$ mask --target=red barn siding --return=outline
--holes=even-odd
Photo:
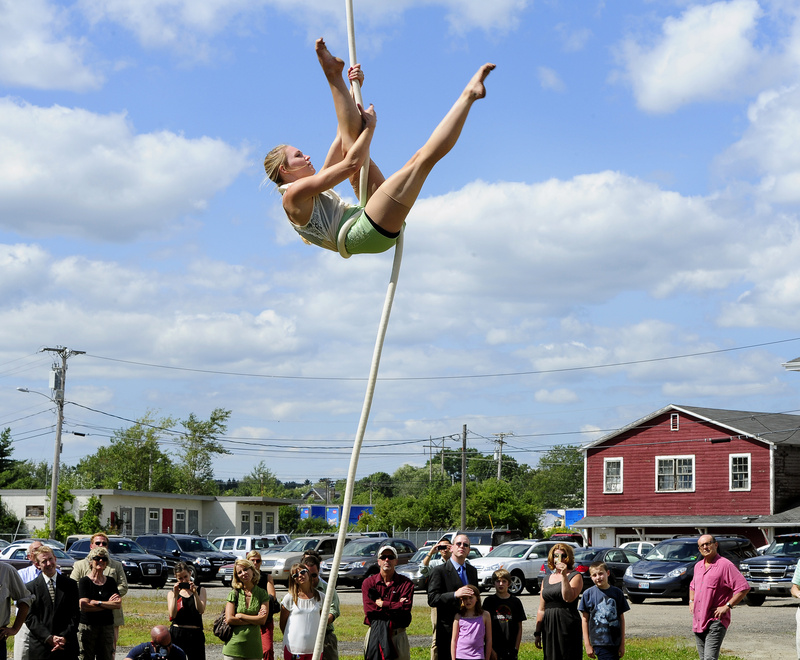
[[[670,413],[650,420],[646,426],[639,427],[587,451],[586,516],[616,515],[770,515],[770,448],[762,442],[739,438],[712,444],[710,439],[729,439],[730,433],[713,425],[698,421],[681,414],[679,430],[670,431]],[[655,456],[695,455],[695,488],[693,492],[656,492],[656,477]],[[751,487],[749,491],[729,491],[729,455],[749,453],[751,458]],[[604,458],[623,457],[623,493],[603,494]],[[800,453],[795,467],[800,471]]]

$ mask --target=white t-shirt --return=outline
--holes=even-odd
[[[292,654],[304,654],[313,653],[319,622],[322,604],[322,600],[298,598],[297,604],[293,600],[291,594],[286,594],[280,604],[290,612],[284,633],[284,644]]]

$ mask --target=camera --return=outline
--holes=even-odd
[[[178,584],[179,589],[184,590],[190,590],[191,588],[191,583],[189,582],[182,582]]]
[[[160,646],[156,649],[152,649],[152,645],[150,655],[151,660],[163,660],[167,658],[169,654],[169,648]]]

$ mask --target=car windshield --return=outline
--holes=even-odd
[[[495,557],[518,558],[522,557],[531,546],[526,544],[505,543],[496,547],[484,556],[487,557]]]
[[[124,554],[137,553],[146,554],[144,550],[139,545],[132,541],[111,539],[109,543],[109,550],[111,554]]]
[[[425,556],[428,554],[429,550],[427,549],[420,549],[414,554],[409,563],[421,563]],[[439,554],[437,551],[432,557],[432,559],[439,559]]]
[[[600,553],[598,550],[591,548],[584,549],[574,549],[574,557],[576,562],[582,562],[591,561]]]
[[[695,541],[691,542],[665,542],[661,543],[648,552],[644,559],[648,560],[660,560],[686,562],[696,561],[699,557],[699,550]]]
[[[217,552],[217,550],[211,542],[204,538],[193,538],[189,539],[178,539],[178,544],[181,550],[188,552],[196,552],[200,551],[207,552]]]
[[[318,541],[314,539],[300,538],[292,541],[283,548],[283,552],[298,552],[302,553],[306,550],[312,550],[316,548]]]
[[[343,554],[347,556],[364,557],[370,557],[376,554],[378,550],[383,544],[381,541],[352,541],[343,549]]]
[[[767,555],[779,555],[800,556],[800,538],[794,538],[782,539],[778,538],[770,544],[768,548],[763,553]]]

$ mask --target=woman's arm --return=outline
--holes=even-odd
[[[456,614],[453,624],[453,630],[451,640],[451,658],[455,660],[459,630],[460,615]]]
[[[565,602],[571,602],[577,599],[580,595],[583,583],[583,579],[579,572],[569,578],[567,572],[564,573],[562,573],[562,596]]]
[[[281,606],[279,624],[280,629],[283,634],[284,632],[291,612],[282,605]]]
[[[545,602],[540,591],[539,606],[537,612],[534,635],[534,640],[536,648],[541,649],[542,647],[542,629],[545,607]]]
[[[197,588],[194,584],[191,585],[196,589],[195,594],[195,601],[198,612],[202,615],[205,612],[207,603],[207,593],[204,587]]]
[[[176,590],[179,586],[177,582],[172,591],[168,592],[167,596],[168,616],[170,620],[174,619],[177,613],[177,609]]]
[[[485,635],[484,654],[485,660],[490,660],[492,653],[492,625],[491,618],[488,612],[484,611],[483,614],[483,618],[485,629]]]

